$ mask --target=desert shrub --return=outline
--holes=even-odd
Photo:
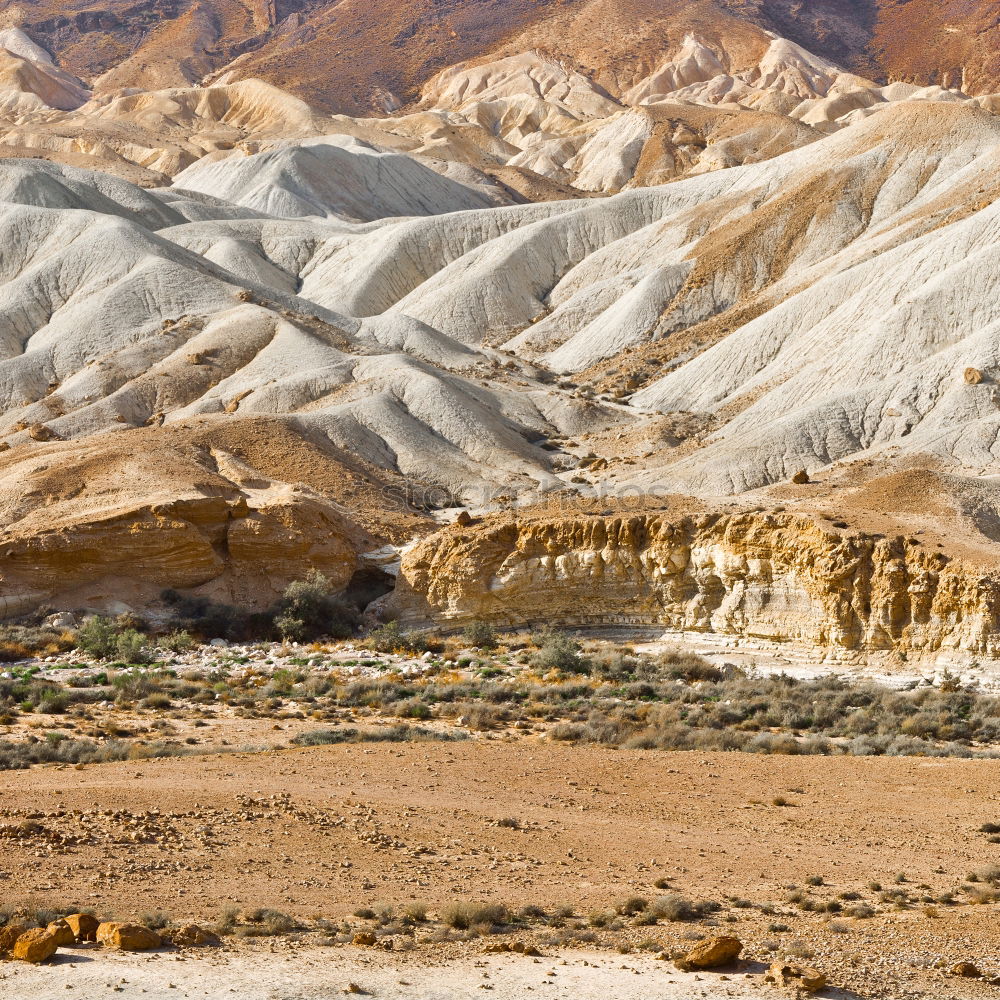
[[[480,649],[489,650],[495,649],[498,644],[498,638],[495,629],[488,623],[480,621],[475,621],[466,626],[463,632],[464,639],[472,646]]]
[[[581,655],[581,645],[565,632],[551,630],[538,635],[535,640],[539,650],[531,657],[532,666],[540,670],[557,670],[569,673],[586,673],[589,667],[588,661]]]
[[[247,936],[275,936],[288,933],[299,927],[297,921],[289,915],[271,908],[259,908],[245,913],[243,919],[253,927],[242,929]]]
[[[15,625],[0,626],[0,662],[13,662],[37,657],[54,655],[71,650],[76,644],[76,636],[71,632],[55,628]]]
[[[610,681],[630,679],[642,673],[642,667],[643,661],[618,651],[600,653],[590,657],[590,671],[593,676]]]
[[[452,741],[467,738],[464,734],[429,730],[425,728],[405,725],[396,725],[390,727],[362,730],[352,727],[311,730],[298,735],[290,742],[299,746],[316,746],[346,743],[381,742],[434,741]]]
[[[39,701],[37,706],[39,711],[46,714],[61,714],[65,713],[70,703],[68,696],[53,690],[45,693]]]
[[[116,701],[123,704],[140,701],[160,692],[160,682],[156,677],[148,673],[134,670],[124,670],[113,675],[112,686],[116,693]]]
[[[147,638],[129,624],[101,616],[92,616],[85,621],[78,634],[78,646],[97,659],[135,664],[149,663],[151,659],[147,649]]]
[[[442,921],[448,926],[460,931],[479,926],[502,926],[510,921],[510,913],[505,905],[497,903],[484,903],[456,902],[445,907],[441,914]]]
[[[160,743],[143,745],[140,749],[124,741],[112,740],[101,743],[89,740],[67,738],[31,742],[16,742],[0,741],[0,770],[25,769],[34,764],[49,763],[98,763],[127,760],[138,757],[149,758],[176,756],[186,752],[172,744]]]
[[[969,881],[975,881],[993,884],[1000,883],[1000,865],[992,864],[978,869],[969,875]]]
[[[186,629],[177,629],[165,635],[158,640],[158,644],[163,648],[175,653],[182,653],[192,650],[197,644],[196,639]]]
[[[397,621],[390,621],[370,631],[363,641],[363,645],[368,649],[385,654],[399,652],[415,654],[431,651],[435,648],[443,648],[443,643],[439,638],[420,631],[404,631]]]
[[[115,654],[114,659],[129,664],[143,664],[151,662],[152,658],[148,650],[146,637],[131,627],[120,632],[115,643]]]
[[[269,638],[273,630],[273,616],[268,613],[251,615],[232,606],[215,602],[206,597],[183,595],[175,590],[162,591],[161,598],[172,610],[172,625],[176,631],[184,631],[204,639],[221,638],[232,640],[243,638]]]
[[[692,683],[698,681],[708,681],[717,682],[723,679],[723,671],[701,656],[682,650],[668,650],[656,657],[656,665],[662,675]]]
[[[164,693],[154,693],[142,699],[140,705],[142,708],[156,710],[165,710],[172,707],[172,702],[170,696]]]
[[[426,923],[428,916],[428,908],[425,904],[417,902],[412,902],[404,906],[403,911],[403,918],[410,923]]]
[[[615,906],[615,912],[620,915],[632,916],[644,910],[648,905],[648,900],[642,897],[632,896],[619,901]]]
[[[675,894],[658,899],[649,906],[649,912],[658,919],[662,919],[672,922],[678,922],[698,920],[717,912],[721,909],[721,905],[711,901],[694,902],[682,896]]]
[[[323,636],[335,638],[346,638],[352,635],[358,620],[358,612],[354,606],[336,597],[333,585],[325,575],[315,569],[310,571],[305,579],[293,581],[286,589],[281,600],[274,610],[274,623],[283,638],[298,641],[307,641]]]
[[[120,631],[113,621],[103,616],[92,616],[85,621],[78,634],[78,642],[81,649],[99,659],[107,660],[114,659],[117,653],[117,639]]]

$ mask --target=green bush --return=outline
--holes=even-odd
[[[437,641],[431,642],[425,633],[418,631],[404,631],[396,621],[391,621],[374,629],[365,637],[364,644],[366,648],[385,654],[396,652],[406,652],[414,654],[425,652],[433,645],[438,645]]]
[[[304,580],[293,581],[286,589],[281,600],[275,609],[275,626],[285,640],[305,641],[327,636],[334,638],[346,638],[352,635],[358,620],[357,610],[335,596],[332,582],[317,570],[312,570]]]
[[[575,639],[563,632],[553,630],[542,633],[535,641],[539,648],[532,658],[531,663],[538,670],[558,670],[570,673],[587,673],[590,664],[581,654],[581,646]]]
[[[98,659],[110,661],[119,661],[129,664],[141,664],[151,662],[151,658],[148,652],[146,637],[132,627],[125,627],[117,621],[100,616],[93,616],[85,621],[78,635],[78,644],[81,649]]]
[[[175,653],[181,653],[186,652],[194,648],[197,644],[197,642],[190,632],[184,629],[175,630],[162,637],[159,641],[160,646]]]
[[[488,622],[476,621],[466,626],[462,635],[471,646],[485,650],[494,650],[498,645],[498,639],[495,629]]]

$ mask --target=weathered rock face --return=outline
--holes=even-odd
[[[63,442],[7,452],[0,459],[0,618],[23,614],[49,602],[71,607],[100,607],[100,600],[124,601],[138,608],[156,599],[163,588],[207,588],[212,597],[250,608],[269,605],[290,582],[317,568],[339,588],[346,585],[357,567],[357,553],[378,544],[381,535],[360,524],[341,500],[340,490],[358,490],[365,509],[378,510],[367,499],[379,486],[362,484],[354,471],[270,423],[248,422],[206,428],[207,438],[198,439],[184,428],[166,435],[158,427],[103,436],[85,444]],[[218,447],[211,434],[229,434]]]
[[[620,516],[581,515],[559,518],[495,516],[471,526],[446,528],[419,543],[405,555],[391,606],[404,623],[434,622],[455,625],[478,618],[504,624],[641,624],[811,644],[849,651],[931,652],[947,648],[1000,656],[1000,576],[922,547],[914,540],[832,531],[805,515],[755,512],[671,516],[669,511]]]
[[[49,923],[45,929],[53,938],[57,946],[62,947],[73,945],[76,941],[76,936],[69,924],[65,919],[60,919]]]
[[[220,944],[220,940],[217,935],[195,924],[188,924],[168,933],[169,940],[177,947],[187,948],[216,946]]]
[[[321,497],[291,490],[284,496],[267,498],[258,506],[250,507],[243,496],[193,496],[165,504],[152,503],[70,523],[51,530],[8,539],[0,554],[0,616],[19,614],[57,593],[103,578],[139,581],[159,587],[192,588],[218,580],[238,599],[249,605],[268,600],[290,582],[315,566],[339,588],[346,585],[357,566],[356,552],[341,514]],[[116,591],[127,594],[128,586],[120,583]]]

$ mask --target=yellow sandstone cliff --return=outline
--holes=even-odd
[[[804,643],[844,650],[930,653],[947,648],[988,655],[1000,655],[1000,575],[926,549],[917,539],[833,532],[808,515],[786,513],[682,514],[659,512],[617,516],[581,514],[549,519],[498,514],[464,527],[449,527],[419,542],[405,556],[392,606],[404,623],[434,622],[457,625],[478,618],[508,625],[546,623],[570,625],[640,624]]]

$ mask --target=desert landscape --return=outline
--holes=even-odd
[[[987,998],[1000,990],[994,921],[1000,899],[1000,301],[995,294],[1000,254],[1000,24],[993,4],[881,0],[487,0],[88,1],[0,3],[0,995],[298,998],[663,997]]]

